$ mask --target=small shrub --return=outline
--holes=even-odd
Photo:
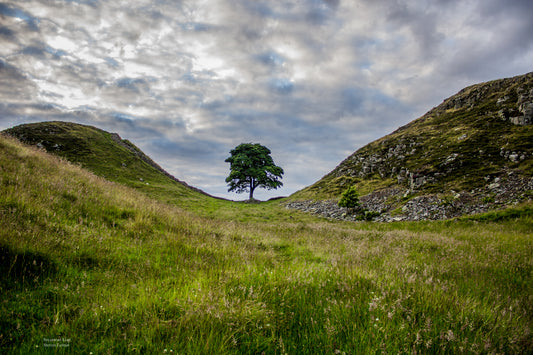
[[[439,206],[446,207],[452,206],[454,201],[455,201],[455,197],[451,196],[443,196],[440,201]]]
[[[358,194],[356,189],[355,186],[350,186],[341,196],[341,198],[337,205],[340,207],[345,207],[350,209],[354,209],[360,206],[360,203]]]
[[[369,221],[373,220],[376,217],[380,216],[381,213],[377,211],[372,211],[366,210],[364,213],[364,220]]]
[[[482,198],[482,203],[486,204],[490,203],[494,203],[495,201],[495,197],[493,196],[486,196]]]

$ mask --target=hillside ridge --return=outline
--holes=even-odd
[[[48,152],[62,157],[73,163],[77,163],[106,179],[139,188],[151,185],[157,186],[169,179],[178,184],[178,189],[183,194],[198,193],[210,197],[219,199],[171,175],[129,140],[122,139],[118,133],[111,133],[96,127],[72,122],[58,121],[51,121],[37,123],[23,124],[4,130],[3,133],[18,139],[24,143],[44,149]]]
[[[336,202],[347,187],[355,185],[360,193],[364,210],[371,211],[376,220],[444,219],[466,214],[482,212],[531,199],[533,186],[533,72],[524,75],[468,86],[419,117],[391,133],[364,146],[345,159],[332,171],[314,184],[292,195],[288,207],[309,211],[335,218],[355,219],[361,216],[347,214],[345,209],[336,207]]]
[[[166,176],[190,189],[210,197],[220,199],[224,199],[209,194],[200,189],[188,184],[184,181],[177,178],[165,170],[141,150],[128,140],[122,139],[118,133],[110,133],[112,139],[118,144],[126,148],[127,149],[139,158]]]

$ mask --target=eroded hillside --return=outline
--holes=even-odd
[[[533,72],[525,75],[471,86],[462,90],[422,116],[392,133],[361,148],[342,162],[330,173],[313,185],[293,195],[290,207],[313,211],[332,217],[341,217],[347,211],[337,208],[335,202],[348,186],[355,185],[361,194],[364,208],[382,215],[377,219],[441,219],[471,213],[481,212],[531,199],[533,186]],[[314,200],[313,206],[301,200]]]

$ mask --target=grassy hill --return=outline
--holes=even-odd
[[[401,210],[413,198],[428,195],[438,195],[431,203],[452,203],[461,195],[466,205],[473,206],[488,205],[480,210],[499,208],[513,203],[531,199],[533,168],[533,72],[525,75],[474,85],[464,89],[424,115],[396,131],[361,148],[342,162],[331,172],[314,184],[290,196],[294,200],[337,200],[348,186],[356,186],[361,195],[369,195],[363,201],[369,205],[369,209],[378,210],[402,216]],[[463,213],[471,212],[472,208],[465,208]]]
[[[5,135],[14,137],[24,143],[38,148],[60,157],[71,163],[78,165],[107,180],[131,187],[144,194],[159,201],[182,207],[197,214],[213,218],[217,217],[232,216],[233,220],[242,221],[259,219],[266,220],[273,218],[266,210],[270,204],[277,202],[268,202],[254,208],[247,208],[244,203],[236,203],[212,196],[175,178],[169,174],[130,141],[121,139],[118,134],[104,131],[95,127],[68,122],[57,122],[45,122],[20,125],[3,131]]]
[[[49,353],[158,353],[203,354],[278,353],[301,354],[330,353],[531,353],[533,321],[533,244],[533,216],[527,205],[503,212],[450,222],[413,222],[360,224],[325,220],[286,209],[276,201],[253,205],[207,198],[189,209],[178,206],[180,198],[159,200],[160,193],[149,195],[135,174],[126,179],[117,174],[114,183],[65,160],[0,134],[0,352],[8,354]],[[147,167],[144,181],[157,186],[160,176],[151,176]],[[183,184],[159,183],[176,189],[176,196],[185,191]],[[122,161],[109,161],[115,172],[123,171]],[[114,175],[107,170],[99,172],[108,179]]]
[[[168,195],[176,199],[196,200],[205,198],[205,193],[170,175],[132,143],[127,140],[123,140],[117,133],[110,133],[94,127],[75,123],[59,122],[45,122],[21,125],[5,130],[4,133],[17,138],[27,144],[34,145],[47,151],[79,165],[108,180],[120,183],[160,197]]]

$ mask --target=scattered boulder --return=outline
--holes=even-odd
[[[349,213],[348,209],[338,206],[336,200],[329,200],[315,201],[311,200],[297,201],[292,201],[285,204],[286,208],[308,212],[328,218],[353,221],[362,220],[369,220],[385,222],[398,221],[443,220],[466,215],[482,213],[528,200],[533,189],[533,177],[521,177],[513,173],[504,176],[484,179],[488,182],[485,186],[470,191],[452,192],[445,194],[428,194],[410,197],[413,190],[405,190],[399,187],[378,190],[360,198],[361,208],[353,213]]]

